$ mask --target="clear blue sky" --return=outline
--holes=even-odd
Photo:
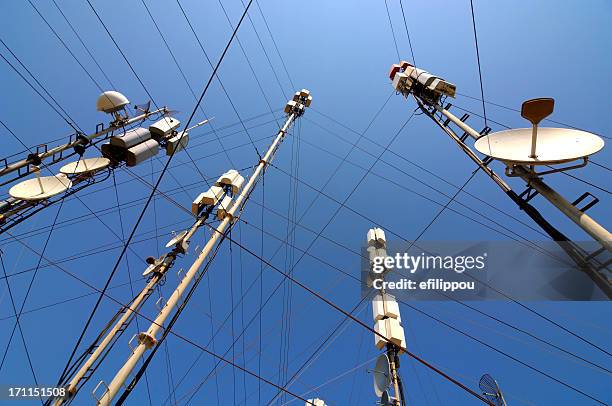
[[[233,44],[218,73],[242,119],[267,114],[247,123],[260,151],[266,148],[277,127],[261,89],[274,110],[281,109],[294,89],[310,88],[315,101],[292,135],[300,133],[299,178],[319,189],[359,136],[317,113],[326,114],[361,133],[392,91],[386,72],[398,60],[384,1],[260,1],[260,5],[296,88],[292,87],[255,3],[250,14],[274,68],[273,72],[249,20],[245,20],[237,35],[259,81],[260,89],[238,43]],[[517,108],[524,99],[547,96],[557,100],[553,119],[608,136],[612,135],[605,83],[611,69],[610,47],[612,6],[608,1],[479,1],[474,1],[486,100]],[[363,245],[366,231],[377,222],[409,239],[416,237],[441,207],[413,193],[417,192],[443,205],[449,199],[416,180],[452,195],[457,190],[406,161],[410,160],[458,186],[469,177],[474,165],[426,117],[415,117],[381,158],[405,173],[379,161],[374,172],[403,185],[403,189],[370,173],[346,204],[370,218],[370,222],[343,208],[322,235],[357,251]],[[475,389],[481,373],[490,372],[505,389],[509,405],[591,405],[595,402],[459,334],[408,307],[401,308],[409,349]],[[3,2],[0,37],[84,130],[108,119],[94,108],[99,89],[65,49],[28,2]],[[25,306],[22,326],[39,383],[54,384],[96,299],[92,290],[43,261]],[[469,0],[432,3],[403,1],[417,64],[455,83],[462,94],[480,96]],[[156,103],[178,110],[177,119],[186,120],[195,101],[141,2],[93,1],[94,5]],[[609,375],[457,304],[430,302],[417,305],[420,309],[604,401],[612,401]],[[290,388],[299,394],[322,397],[331,405],[375,404],[368,364],[342,375],[376,356],[372,334],[352,322]],[[264,312],[261,375],[277,382],[280,356],[287,343],[281,339],[283,298],[292,295],[289,356],[289,376],[343,317],[299,288],[286,286],[275,295]],[[259,262],[237,248],[225,244],[174,331],[205,346],[211,337],[211,315],[216,329],[259,272]],[[92,284],[101,288],[120,251],[116,248],[85,257],[80,255],[101,246],[117,247],[118,239],[75,198],[64,203],[45,255]],[[217,129],[239,170],[257,163],[257,157],[240,125],[234,112],[216,80],[201,104],[214,123],[193,132],[189,152],[204,175],[213,178],[230,167],[210,127]],[[29,146],[66,136],[70,129],[2,60],[0,118]],[[141,235],[113,280],[111,294],[123,302],[131,298],[128,271],[137,290],[142,284],[143,258],[160,253],[171,232],[187,226],[190,217],[163,198],[158,198],[139,228]],[[85,1],[56,0],[115,87],[136,104],[149,98]],[[145,1],[197,95],[212,73],[176,2]],[[119,218],[111,180],[82,192],[80,199],[117,233],[131,229],[149,190],[122,170],[116,173],[122,210]],[[611,358],[512,303],[475,303],[478,308],[609,369]],[[609,350],[611,309],[608,303],[539,303],[527,305]],[[285,173],[271,167],[266,176],[264,198],[260,184],[246,210],[240,230],[244,246],[260,253],[261,204],[287,217],[291,182]],[[401,367],[410,405],[473,405],[476,399],[405,357]],[[257,404],[258,381],[224,365],[216,378],[208,380],[195,394],[190,404],[239,404]],[[296,266],[295,277],[349,310],[359,301],[359,287],[353,280],[307,256]],[[155,406],[168,398],[169,380],[177,384],[200,351],[173,336],[167,345],[172,372],[169,376],[165,348],[159,351],[148,371],[149,390]],[[211,59],[216,62],[232,31],[219,2],[180,1]],[[414,104],[394,95],[357,146],[377,157],[386,145],[413,109]],[[447,209],[422,238],[432,240],[493,240],[509,238]],[[160,186],[186,207],[206,187],[186,154],[180,154]],[[102,89],[111,87],[50,0],[34,3]],[[544,236],[462,193],[449,207],[498,229],[492,219],[528,239],[541,240]],[[357,148],[323,192],[343,202],[375,158]],[[589,213],[610,229],[610,195],[559,174],[546,179],[571,200],[588,190],[602,199]],[[465,189],[510,215],[531,223],[493,183],[479,173]],[[30,384],[33,380],[18,333],[0,374],[0,383]],[[90,391],[101,378],[108,383],[129,352],[126,342],[137,330],[132,326],[81,394],[77,404],[88,404]],[[321,237],[310,252],[353,275],[359,275],[359,257]],[[41,251],[58,206],[46,210],[11,231]],[[9,274],[36,267],[37,257],[3,235],[0,242]],[[318,233],[336,210],[337,204],[322,195],[300,223]],[[181,405],[216,362],[204,354],[175,392]],[[0,349],[4,351],[14,320],[4,278],[0,284]],[[259,286],[257,282],[233,317],[234,337],[259,307]],[[580,241],[588,237],[538,197],[532,202],[566,234]],[[388,1],[401,58],[411,58],[398,0]],[[257,319],[245,334],[246,369],[258,371],[259,326]],[[573,174],[609,190],[610,172],[591,164]],[[487,105],[488,118],[512,126],[527,126],[517,113]],[[117,308],[112,301],[104,300],[85,341],[91,340]],[[265,231],[284,238],[287,220],[265,210]],[[17,304],[22,303],[32,272],[9,278]],[[282,145],[274,164],[286,171],[292,171],[292,137]],[[317,193],[299,183],[296,202],[298,219]],[[230,321],[214,340],[214,352],[225,353],[233,340]],[[2,157],[23,151],[22,147],[2,128]],[[142,164],[135,172],[154,180],[166,158]],[[148,404],[147,385],[142,380],[127,404]],[[271,269],[264,270],[264,299],[281,278]],[[311,231],[298,227],[294,244],[304,249],[315,236]],[[234,25],[244,7],[239,0],[223,2]],[[454,104],[481,114],[482,106],[470,98],[458,97]],[[263,255],[270,258],[280,243],[267,235]],[[168,297],[177,279],[172,271],[161,293]],[[610,167],[609,147],[592,158]],[[272,261],[277,267],[285,268],[285,248]],[[262,382],[262,403],[276,391]],[[234,348],[238,363],[244,363],[242,340]],[[154,299],[143,308],[149,317],[155,315]],[[189,266],[193,253],[177,263],[176,269]],[[369,305],[357,315],[370,324]],[[479,129],[484,121],[472,115],[468,122]],[[515,180],[510,182],[519,192],[524,185]],[[202,246],[203,234],[192,244]]]

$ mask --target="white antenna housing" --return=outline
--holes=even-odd
[[[101,94],[98,98],[96,104],[96,109],[105,113],[111,114],[120,110],[130,103],[128,99],[122,94],[116,91],[106,91]]]

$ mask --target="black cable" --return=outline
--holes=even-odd
[[[417,66],[414,54],[413,49],[412,43],[407,23],[406,18],[404,11],[402,0],[399,0],[399,2],[401,10],[405,28],[406,32],[412,59],[412,62],[415,67]]]
[[[545,118],[542,120],[557,124],[567,127],[583,131],[591,132],[575,126],[562,122],[550,119],[551,118]],[[515,108],[510,107],[497,103],[488,100],[484,100],[485,103],[511,111],[518,112],[520,113],[520,110]],[[460,96],[472,99],[478,101],[483,101],[484,98],[479,98],[458,92],[456,94]],[[603,138],[612,139],[612,137],[601,134],[593,133]]]
[[[76,29],[75,29],[73,25],[59,6],[55,0],[52,0],[53,4],[62,16],[65,21],[79,41],[94,63],[98,68],[107,81],[111,86],[112,88],[116,89],[116,87],[108,76],[102,68],[100,64],[86,45]]]
[[[104,295],[103,294],[108,287],[114,275],[118,268],[122,258],[126,251],[127,247],[130,243],[158,187],[174,156],[176,151],[172,152],[159,176],[157,181],[142,210],[127,240],[124,248],[121,252],[112,270],[107,279],[100,295],[97,300],[91,313],[87,320],[83,329],[74,347],[62,374],[62,377],[75,354],[95,313],[99,306]],[[191,122],[212,81],[228,50],[245,16],[247,11],[253,0],[250,0],[248,5],[243,14],[218,61],[216,66],[203,91],[185,126],[187,128]],[[106,30],[108,34],[112,37],[110,33],[91,4],[89,0],[86,0]]]
[[[54,227],[56,223],[60,213],[63,206],[63,200],[61,200],[60,204],[57,211],[46,239],[43,246],[42,251],[38,258],[36,268],[26,290],[26,292],[22,301],[18,314],[16,314],[16,319],[14,324],[3,354],[2,359],[0,362],[0,371],[1,371],[7,356],[15,331],[17,327],[20,323],[20,318],[32,288],[34,282],[38,273],[43,257],[45,251],[47,247],[54,230]]]
[[[476,50],[478,70],[479,76],[480,88],[482,101],[482,105],[484,118],[485,126],[488,126],[487,121],[486,106],[484,100],[484,94],[482,74],[479,49],[478,42],[476,27],[474,11],[473,0],[470,0],[471,14],[473,26],[473,31]]]
[[[603,352],[608,355],[612,356],[611,353],[600,346],[586,339],[580,335],[570,330],[564,326],[558,323],[546,316],[531,308],[493,287],[480,280],[479,281],[507,299],[528,311],[547,321],[571,335],[591,346]],[[412,241],[393,231],[393,229],[387,226],[381,225],[358,211],[346,205],[341,206],[343,207],[368,221],[378,225],[385,229],[389,233],[407,242]],[[320,188],[311,185],[303,180],[298,180],[314,191],[320,191]],[[326,194],[323,195],[336,203],[341,204],[340,201]],[[289,174],[273,164],[271,164],[271,167],[275,168],[289,176]]]
[[[197,101],[197,96],[186,76],[175,55],[168,43],[165,37],[144,0],[141,1],[147,13],[154,25],[163,42],[171,57],[181,76],[183,80],[187,86],[194,100]],[[212,122],[210,125],[216,137],[218,142],[225,154],[229,162],[232,166],[236,166],[230,156],[227,152],[217,133],[214,128]],[[199,108],[207,121],[209,118],[201,106]],[[198,165],[192,160],[195,168],[199,171]],[[253,145],[258,155],[259,153],[254,143]]]
[[[6,276],[7,274],[5,265],[3,259],[4,253],[0,248],[0,263],[4,274],[10,301],[14,313],[16,318],[17,326],[19,331],[26,355],[29,367],[35,383],[38,387],[38,382],[37,378],[27,344],[21,323],[18,317],[24,313],[22,312],[18,314],[17,309],[10,284]]]
[[[282,65],[285,72],[293,89],[296,89],[283,58],[278,47],[276,40],[275,40],[268,23],[264,13],[260,6],[258,1],[254,1],[261,15],[267,30],[268,34],[269,34]]]
[[[259,260],[265,262],[268,266],[288,279],[295,284],[341,313],[350,318],[358,324],[380,337],[385,338],[368,325],[364,323],[347,312],[331,301],[286,273],[243,245],[239,245],[234,241],[239,247]],[[464,332],[432,316],[431,317],[448,326],[452,329],[469,337],[501,354],[502,354],[528,368],[543,375],[556,382],[570,389],[603,405],[606,405],[602,401],[575,387],[519,359],[496,348],[491,345]],[[432,365],[426,362],[405,348],[401,348],[407,355],[415,359],[457,385],[479,399],[486,403],[491,403],[478,394]],[[405,302],[399,301],[403,304],[421,313],[428,315],[419,309]]]
[[[390,27],[397,55],[398,61],[402,59],[401,58],[396,38],[391,18],[388,6],[387,0],[384,0],[386,12],[387,14]]]

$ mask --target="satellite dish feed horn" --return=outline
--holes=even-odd
[[[550,98],[537,98],[525,101],[522,105],[521,112],[521,116],[532,123],[532,137],[530,158],[536,158],[537,132],[537,126],[542,120],[552,114],[554,107],[554,99]]]

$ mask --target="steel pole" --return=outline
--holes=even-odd
[[[585,213],[581,211],[568,201],[529,170],[523,166],[515,166],[513,169],[517,174],[552,204],[593,238],[599,242],[610,252],[612,252],[612,234],[597,222]]]
[[[98,405],[108,406],[127,379],[129,375],[145,352],[156,344],[155,337],[159,330],[163,328],[164,323],[177,305],[183,293],[191,283],[206,259],[210,254],[218,240],[224,235],[225,231],[235,220],[234,215],[239,208],[244,205],[258,177],[273,157],[274,153],[285,136],[287,130],[297,116],[296,113],[291,113],[264,156],[259,162],[253,173],[225,217],[216,229],[213,229],[213,234],[189,269],[185,276],[181,281],[145,334],[141,333],[139,337],[139,344],[130,355],[128,359],[112,380],[103,396],[99,400]]]
[[[168,254],[171,258],[170,261],[165,261],[162,266],[154,275],[145,286],[138,295],[127,308],[124,313],[108,332],[102,341],[98,343],[96,348],[74,376],[73,377],[67,387],[67,397],[55,399],[54,406],[63,405],[66,401],[74,397],[78,390],[78,386],[80,382],[104,352],[112,341],[121,330],[125,324],[131,322],[131,318],[136,314],[153,289],[170,268],[177,254],[174,250]],[[208,217],[207,215],[200,218],[189,230],[183,239],[189,240],[198,228],[202,226]]]
[[[138,116],[123,121],[120,126],[118,125],[112,125],[107,128],[89,135],[83,136],[89,141],[131,124],[145,119],[152,115],[159,113],[167,113],[167,107],[163,107],[151,112],[144,113]],[[81,144],[81,140],[77,139],[76,140],[53,148],[38,155],[41,160],[49,157]],[[0,169],[0,177],[25,167],[33,163],[32,158],[28,158],[6,165],[4,168]],[[61,157],[56,163],[64,159]]]

